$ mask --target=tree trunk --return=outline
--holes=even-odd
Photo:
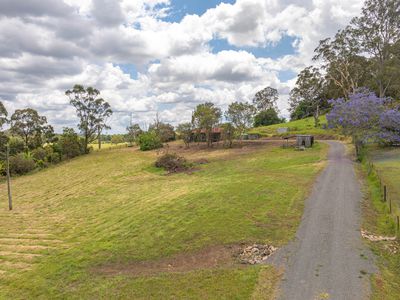
[[[318,127],[319,125],[319,105],[317,105],[316,111],[314,113],[314,123],[315,127]]]
[[[84,146],[84,153],[87,154],[89,153],[88,146],[88,139],[87,135],[85,135]]]
[[[99,128],[98,133],[98,147],[100,151],[101,148],[101,131]]]
[[[13,206],[12,205],[11,185],[10,172],[9,155],[9,144],[7,144],[6,147],[6,163],[7,171],[6,169],[7,183],[8,194],[9,206],[9,210],[12,210]]]

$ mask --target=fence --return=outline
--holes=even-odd
[[[387,204],[388,212],[390,216],[394,219],[396,229],[396,233],[399,238],[400,236],[400,211],[397,204],[393,201],[393,198],[390,193],[389,187],[386,183],[381,173],[376,167],[372,161],[368,158],[367,159],[367,171],[369,176],[373,171],[375,173],[379,181],[380,193],[381,197],[381,201]]]

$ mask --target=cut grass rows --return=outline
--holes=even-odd
[[[259,242],[279,246],[285,243],[294,235],[302,213],[303,201],[326,155],[327,145],[317,145],[314,149],[302,152],[279,148],[272,144],[253,149],[203,150],[184,150],[177,147],[188,159],[205,158],[211,162],[192,174],[176,174],[168,177],[152,166],[156,156],[154,152],[144,153],[129,148],[96,152],[35,174],[13,180],[15,211],[11,213],[6,212],[6,198],[1,194],[0,250],[9,266],[6,271],[13,275],[0,277],[0,299],[13,295],[14,300],[32,297],[57,298],[123,298],[148,299],[162,296],[166,299],[190,295],[194,298],[230,299],[234,297],[246,299],[267,289],[270,294],[279,275],[270,267],[246,267],[236,266],[217,269],[208,269],[179,273],[134,277],[127,275],[106,276],[93,270],[102,265],[126,264],[174,257],[179,254],[189,253],[212,246]],[[12,255],[8,246],[29,248],[15,252],[40,255],[24,260]],[[12,267],[15,263],[27,264],[26,268]],[[47,248],[38,250],[29,247],[42,246]],[[266,278],[267,282],[259,282],[259,278]]]

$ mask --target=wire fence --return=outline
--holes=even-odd
[[[375,166],[374,162],[367,158],[367,169],[368,175],[375,174],[379,181],[379,185],[380,191],[381,201],[387,204],[387,212],[394,221],[395,222],[396,232],[397,236],[400,237],[400,211],[399,207],[398,202],[394,201],[396,198],[394,197],[400,197],[397,193],[394,193],[389,189],[390,185],[386,181],[380,170]]]

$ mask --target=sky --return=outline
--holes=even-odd
[[[74,110],[64,92],[75,84],[95,87],[101,91],[101,97],[109,102],[114,112],[108,123],[113,127],[108,133],[123,133],[131,119],[145,128],[153,121],[157,112],[161,120],[175,125],[189,121],[193,110],[198,104],[210,101],[224,110],[233,101],[251,101],[255,93],[265,87],[270,86],[277,89],[280,95],[278,105],[281,116],[288,117],[288,96],[295,83],[298,72],[312,63],[313,51],[321,39],[332,36],[360,12],[363,2],[359,0],[118,0],[0,0],[0,98],[9,112],[28,107],[38,110],[59,133],[66,126],[76,128],[78,121]]]

